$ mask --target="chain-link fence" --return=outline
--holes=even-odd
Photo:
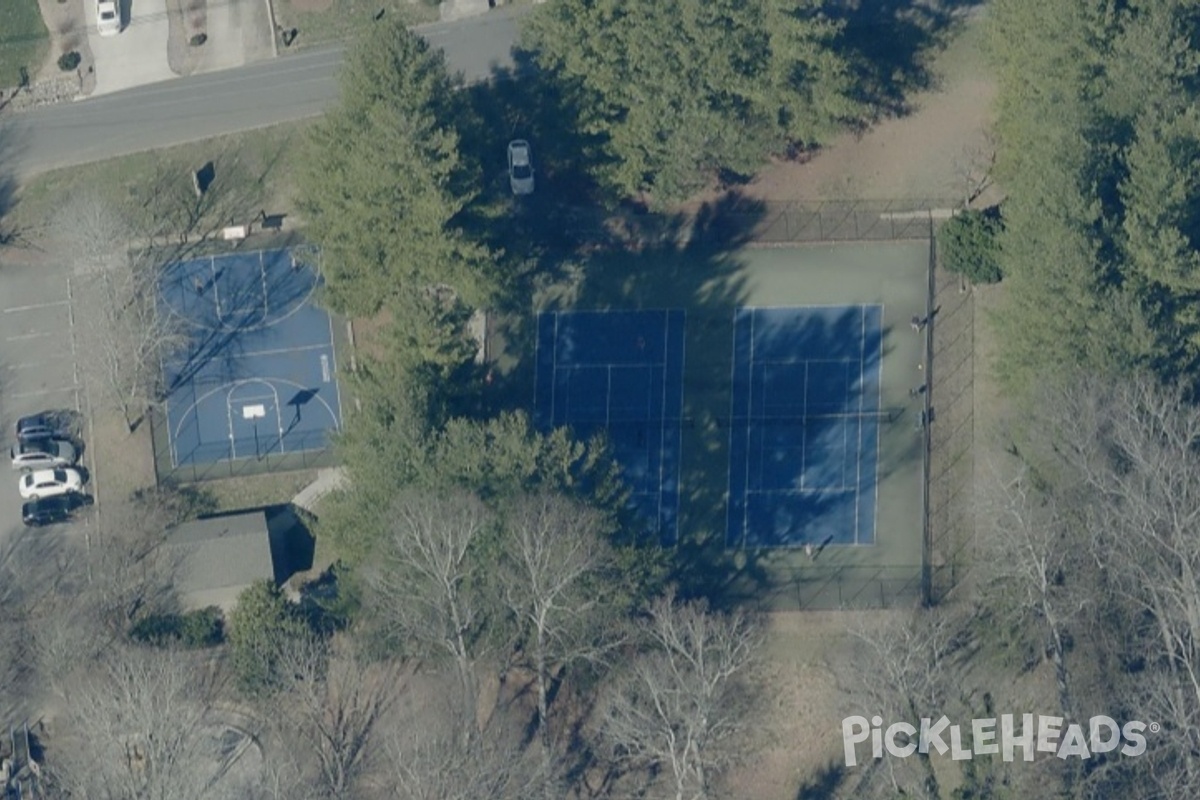
[[[930,364],[936,366],[936,372],[929,374],[929,406],[931,415],[926,482],[926,602],[939,603],[962,581],[969,564],[969,551],[974,541],[975,525],[973,498],[974,476],[974,331],[975,319],[973,297],[964,279],[935,267],[931,284]]]
[[[185,483],[322,467],[336,466],[336,460],[332,449],[328,447],[328,431],[288,435],[288,452],[280,452],[276,438],[247,438],[212,444],[198,444],[191,452],[175,454],[182,463],[177,465],[172,454],[167,421],[161,409],[156,408],[148,416],[154,448],[154,462],[158,483]]]
[[[753,241],[761,244],[803,242],[920,240],[929,237],[930,210],[946,207],[936,200],[879,200],[831,201],[816,203],[769,203],[740,216],[735,210],[714,217],[722,223],[715,226],[714,234],[719,236],[725,224],[734,230],[748,230]]]
[[[759,583],[745,586],[744,599],[777,611],[834,610],[853,608],[913,608],[922,601],[921,564],[879,566],[875,565],[813,564],[801,553],[794,569],[786,571],[776,564],[769,569],[770,574]]]

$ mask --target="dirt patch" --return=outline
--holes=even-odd
[[[901,619],[911,612],[867,612],[833,611],[829,612],[780,612],[769,615],[764,688],[768,694],[767,709],[755,727],[763,740],[757,750],[758,757],[727,776],[725,783],[730,795],[761,800],[796,800],[800,788],[828,770],[842,758],[841,720],[845,715],[846,688],[840,679],[850,661],[851,637],[847,632],[882,613]]]
[[[50,35],[50,50],[45,61],[34,77],[35,82],[58,81],[69,75],[58,66],[58,60],[61,55],[72,51],[79,52],[81,59],[79,65],[74,71],[79,94],[90,94],[95,87],[94,61],[87,38],[88,16],[85,0],[69,0],[62,2],[55,0],[39,0],[39,8]]]
[[[992,146],[988,134],[993,119],[991,109],[996,92],[995,79],[985,71],[981,55],[983,16],[975,13],[962,32],[932,63],[937,89],[912,97],[913,111],[905,116],[884,120],[861,135],[845,133],[806,160],[780,161],[763,170],[742,192],[749,197],[775,201],[938,199],[954,200],[964,196],[968,169],[988,160]]]
[[[105,493],[104,500],[121,500],[129,497],[134,491],[155,486],[155,474],[150,437],[149,424],[142,424],[135,432],[130,433],[121,415],[102,406],[93,408],[92,441],[88,450],[93,479]],[[92,403],[97,402],[98,387],[92,387]]]

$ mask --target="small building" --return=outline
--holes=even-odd
[[[280,586],[297,571],[306,567],[303,563],[305,551],[311,564],[311,538],[291,506],[286,505],[205,517],[183,523],[168,530],[162,547],[172,563],[175,587],[185,611],[215,606],[227,613],[235,606],[239,594],[256,581],[266,579]]]

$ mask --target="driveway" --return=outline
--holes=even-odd
[[[272,58],[274,54],[272,47],[274,36],[265,0],[225,0],[218,2],[211,1],[207,4],[206,25],[207,42],[201,47],[195,48],[194,65],[189,74],[234,68],[256,61]]]
[[[95,63],[96,83],[93,95],[105,94],[136,86],[155,83],[176,77],[168,62],[168,27],[167,0],[121,0],[122,16],[126,26],[116,36],[100,37],[93,24],[88,26],[88,39]],[[87,13],[95,15],[90,1]]]

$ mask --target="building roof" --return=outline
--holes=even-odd
[[[256,580],[276,580],[266,516],[263,510],[210,517],[183,523],[169,530],[164,545],[175,560],[175,586],[185,607],[191,609],[215,605],[227,611],[235,605],[238,594]]]

